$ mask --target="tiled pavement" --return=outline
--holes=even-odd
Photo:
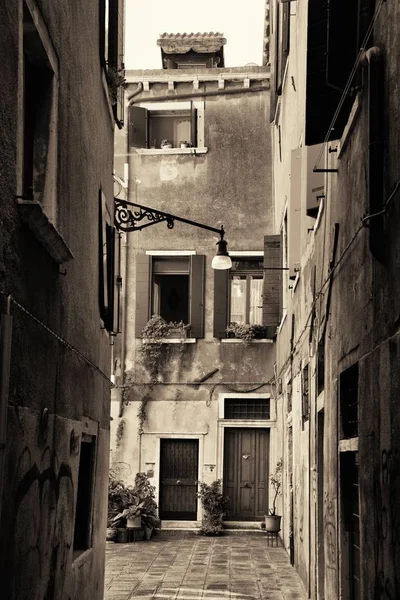
[[[201,537],[193,534],[174,536],[162,534],[149,541],[125,544],[117,544],[107,541],[105,583],[105,600],[129,600],[134,598],[168,600],[305,600],[307,595],[295,570],[290,566],[286,551],[282,548],[269,548],[263,535],[229,535],[218,538]]]

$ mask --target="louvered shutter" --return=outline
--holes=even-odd
[[[282,271],[280,270],[282,266],[281,251],[281,235],[269,235],[264,237],[264,278],[263,301],[263,325],[272,328],[272,336],[281,319],[282,309]]]
[[[202,255],[194,255],[190,257],[190,312],[191,336],[195,338],[204,338],[204,291],[205,269],[205,257]]]
[[[140,338],[144,327],[150,318],[150,285],[151,263],[151,257],[146,255],[138,255],[136,258],[136,295],[135,318],[135,334],[136,338]]]
[[[214,270],[214,322],[213,331],[214,337],[221,338],[226,338],[226,328],[228,324],[228,296],[230,276],[230,270]]]

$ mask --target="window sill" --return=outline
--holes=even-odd
[[[22,219],[30,228],[38,240],[57,264],[61,264],[70,261],[74,256],[61,235],[45,213],[40,203],[34,201],[18,199],[19,211]]]
[[[158,149],[134,148],[133,150],[142,155],[176,155],[174,154],[191,155],[204,154],[208,152],[208,147],[193,147],[191,148],[174,148]]]
[[[357,452],[359,448],[359,439],[360,438],[356,437],[355,438],[343,439],[339,441],[339,452]]]
[[[163,344],[176,344],[180,343],[187,344],[192,344],[197,342],[196,338],[162,338],[161,340],[157,340],[156,342],[150,339],[142,339],[142,343],[144,344],[148,344],[161,342]]]
[[[239,344],[237,343],[244,344],[257,344],[261,343],[268,344],[273,344],[275,340],[271,339],[254,339],[249,342],[245,342],[244,340],[237,338],[224,338],[220,340],[223,343],[234,343]]]
[[[82,550],[73,550],[72,566],[75,567],[79,567],[90,559],[93,553],[93,548],[88,548],[90,549]]]

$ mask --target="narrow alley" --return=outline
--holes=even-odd
[[[204,599],[213,600],[301,600],[307,597],[300,579],[295,570],[290,566],[287,553],[282,547],[268,547],[268,541],[262,533],[249,533],[212,538],[199,536],[191,532],[173,534],[162,532],[150,542],[142,543],[121,544],[107,543],[106,553],[105,600],[129,600],[137,597],[143,600],[157,599],[196,600]]]

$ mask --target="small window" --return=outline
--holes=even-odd
[[[92,514],[95,455],[95,436],[91,436],[86,434],[82,434],[80,453],[77,496],[75,517],[73,551],[82,551],[88,549],[92,546]]]
[[[146,108],[132,105],[129,109],[129,128],[128,135],[130,147],[141,148],[158,149],[196,147],[199,145],[198,132],[198,114],[193,102],[184,102],[181,107],[177,102],[176,108]]]
[[[152,314],[160,315],[166,322],[178,322],[189,323],[189,259],[185,257],[174,258],[161,258],[153,259],[152,280]]]
[[[323,336],[318,345],[317,366],[317,391],[318,395],[324,390],[325,382],[325,336]]]
[[[359,378],[358,362],[356,364],[347,369],[340,374],[340,401],[341,423],[341,439],[353,438],[358,436],[358,376]]]
[[[233,260],[230,278],[230,322],[242,324],[262,324],[263,316],[263,259],[254,259],[246,258]]]
[[[270,400],[265,398],[225,398],[224,415],[225,419],[239,419],[243,420],[250,419],[270,419]]]
[[[23,16],[23,152],[22,191],[24,196],[29,200],[34,200],[41,203],[47,214],[54,223],[56,214],[55,205],[56,192],[57,154],[57,111],[58,87],[56,74],[57,60],[55,52],[51,44],[47,29],[40,16],[39,11],[33,17],[26,3],[24,3]]]

